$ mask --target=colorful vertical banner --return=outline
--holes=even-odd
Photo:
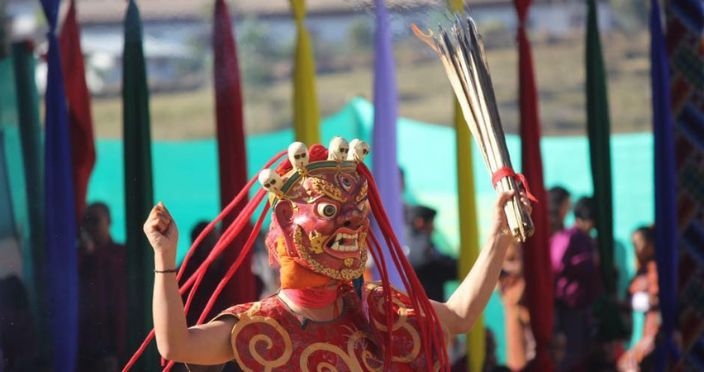
[[[214,14],[214,26],[212,38],[214,55],[214,79],[218,152],[220,181],[220,206],[224,209],[248,181],[247,176],[243,108],[240,73],[230,14],[226,2],[222,0],[216,0]],[[255,279],[251,269],[250,258],[247,258],[221,295],[220,303],[228,307],[233,304],[250,302],[257,299]],[[224,253],[225,262],[234,263],[248,234],[243,232]],[[224,222],[223,231],[235,219],[231,218]],[[240,214],[235,211],[232,216]]]
[[[374,104],[374,121],[372,137],[372,149],[375,153],[372,160],[372,169],[382,201],[392,227],[402,245],[405,229],[401,193],[400,172],[397,157],[397,111],[398,99],[392,41],[389,26],[389,19],[387,10],[382,0],[375,0],[376,10],[376,24],[373,98]],[[394,268],[390,252],[385,250],[384,255],[389,271],[390,283],[398,288],[404,288],[399,273]],[[377,236],[384,236],[375,224]]]
[[[39,105],[39,97],[35,81],[35,67],[36,63],[32,42],[19,42],[12,45],[12,54],[17,102],[17,112],[24,168],[25,184],[29,222],[28,231],[23,232],[28,235],[27,248],[23,255],[27,284],[33,304],[33,308],[37,310],[37,321],[40,334],[48,334],[46,321],[48,312],[47,306],[42,303],[47,284],[45,266],[45,255],[43,238],[44,228],[44,212],[42,164],[41,156],[42,150]]]
[[[153,252],[142,230],[142,225],[153,205],[153,196],[149,99],[145,60],[142,43],[142,25],[139,10],[134,0],[129,0],[124,25],[123,80],[123,136],[125,187],[125,216],[128,282],[128,321],[130,325],[128,336],[128,350],[136,350],[152,327],[151,301],[153,286]],[[155,370],[157,357],[156,349],[153,344],[147,349],[146,356],[137,363],[135,370],[144,371]]]
[[[472,153],[473,145],[468,126],[463,116],[458,102],[454,97],[454,121],[456,133],[457,161],[457,182],[459,225],[459,245],[461,249],[459,253],[459,259],[458,278],[465,278],[474,264],[479,254],[479,234],[477,222],[478,218],[476,211],[475,185],[473,171],[473,158]],[[478,317],[468,335],[467,341],[468,371],[481,371],[484,364],[486,351],[486,333],[484,325],[484,318],[483,314]]]
[[[597,244],[599,249],[601,277],[606,292],[612,295],[615,291],[615,279],[613,275],[614,246],[613,223],[610,133],[610,124],[606,78],[597,19],[598,19],[596,1],[588,0],[586,47],[587,125],[590,157],[596,213]]]
[[[658,270],[660,310],[662,317],[662,334],[665,342],[659,345],[656,355],[657,370],[666,370],[667,360],[672,360],[674,343],[673,334],[675,324],[677,293],[677,282],[676,278],[678,250],[672,248],[677,247],[677,217],[675,201],[675,155],[673,137],[674,128],[670,103],[670,84],[667,55],[661,18],[659,0],[651,0],[650,21],[651,42],[650,46],[654,150],[655,196],[655,220],[656,258]]]
[[[666,274],[665,280],[673,280],[675,275],[678,283],[678,297],[676,303],[667,303],[661,308],[663,317],[670,316],[663,323],[664,331],[669,332],[670,322],[677,320],[682,349],[681,370],[700,370],[704,363],[704,280],[704,263],[701,259],[704,255],[704,182],[704,93],[704,18],[704,5],[701,0],[668,0],[666,4],[667,27],[666,44],[669,60],[671,117],[674,122],[674,137],[671,143],[675,150],[674,157],[676,171],[675,186],[677,213],[677,227],[674,246],[666,246],[662,249],[677,250],[678,262],[658,270],[675,270]],[[671,348],[668,353],[671,358],[674,354]],[[675,309],[677,314],[667,313]],[[661,287],[661,293],[667,290]]]
[[[75,217],[74,191],[68,116],[58,41],[56,35],[60,0],[42,0],[41,4],[49,25],[47,63],[48,71],[45,98],[45,201],[45,264],[47,285],[46,292],[46,304],[48,310],[51,347],[52,369],[56,371],[71,371],[75,370],[78,345],[78,282],[77,259],[77,229]]]
[[[293,106],[295,139],[304,143],[308,146],[320,142],[320,116],[315,85],[315,75],[316,71],[311,40],[305,24],[305,0],[290,0],[297,29],[297,38],[295,54],[293,98]]]
[[[85,70],[80,41],[80,31],[77,19],[75,0],[71,0],[69,6],[59,39],[61,50],[62,65],[65,78],[65,89],[68,106],[69,122],[71,144],[75,193],[76,217],[79,224],[83,213],[86,207],[86,197],[89,178],[96,160],[91,111],[91,100],[85,78]]]
[[[465,278],[479,255],[479,235],[474,176],[472,151],[473,147],[472,138],[458,102],[453,94],[454,122],[456,136],[457,160],[457,185],[459,224],[459,247],[460,245],[458,277]],[[486,333],[484,325],[484,317],[482,313],[478,318],[467,336],[467,365],[468,371],[480,371],[484,367],[486,350]],[[463,0],[448,0],[448,6],[452,12],[458,14],[464,13]]]
[[[529,9],[533,0],[514,0],[518,18],[517,38],[518,42],[518,50],[520,125],[522,169],[531,191],[540,202],[533,204],[532,216],[535,228],[534,235],[523,244],[523,266],[526,285],[525,294],[530,315],[530,323],[536,346],[536,354],[528,369],[535,371],[552,371],[554,367],[550,355],[551,342],[553,327],[553,282],[549,248],[550,238],[547,199],[544,185],[542,155],[540,146],[541,134],[537,89],[535,81],[532,53],[526,30]]]

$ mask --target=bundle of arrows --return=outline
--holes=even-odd
[[[416,36],[425,43],[439,56],[461,108],[463,115],[483,157],[486,167],[491,175],[494,188],[499,192],[515,190],[515,195],[507,204],[504,210],[512,236],[518,241],[523,242],[534,233],[534,226],[526,206],[520,202],[520,191],[524,191],[525,182],[522,176],[513,172],[489,71],[482,41],[475,24],[470,16],[464,19],[457,18],[447,30],[439,27],[436,35],[430,29],[426,35],[415,24],[411,26]]]

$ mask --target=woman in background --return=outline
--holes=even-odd
[[[646,316],[643,325],[642,335],[635,345],[622,356],[619,361],[619,371],[632,372],[652,369],[649,357],[654,349],[656,336],[659,330],[661,321],[658,298],[659,291],[655,253],[654,226],[644,226],[635,230],[632,236],[632,240],[637,260],[637,271],[629,286],[628,291],[631,298],[631,304],[634,311],[641,312]]]

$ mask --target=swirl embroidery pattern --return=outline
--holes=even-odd
[[[383,299],[383,291],[376,291],[370,287],[364,287],[365,311],[361,310],[363,305],[351,286],[342,291],[344,302],[342,313],[338,318],[327,322],[315,322],[296,315],[275,295],[258,302],[235,306],[225,311],[223,315],[233,315],[239,319],[231,331],[231,343],[236,361],[244,371],[383,371],[380,334],[386,330],[382,321],[378,321],[386,316],[379,312],[376,302]],[[394,341],[392,367],[393,371],[418,371],[425,366],[418,329],[414,320],[414,311],[409,311],[403,297],[394,291],[394,325],[392,331]]]
[[[261,303],[257,302],[246,312],[240,315],[238,321],[233,328],[231,334],[231,338],[235,359],[239,361],[245,356],[240,355],[240,347],[234,343],[244,339],[239,337],[241,333],[249,327],[266,330],[263,332],[259,332],[248,338],[247,345],[248,357],[254,359],[263,370],[269,371],[282,366],[289,362],[292,352],[292,342],[289,334],[277,321],[272,318],[255,315],[260,309]],[[248,365],[244,364],[239,365],[248,372],[262,369],[250,369]],[[282,342],[283,347],[275,347],[275,345],[281,345]],[[277,353],[281,354],[277,357],[275,357]]]

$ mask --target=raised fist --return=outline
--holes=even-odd
[[[166,208],[160,201],[158,204],[154,206],[144,224],[143,229],[148,239],[154,250],[163,253],[176,253],[178,237],[178,232],[177,227],[172,217]]]

